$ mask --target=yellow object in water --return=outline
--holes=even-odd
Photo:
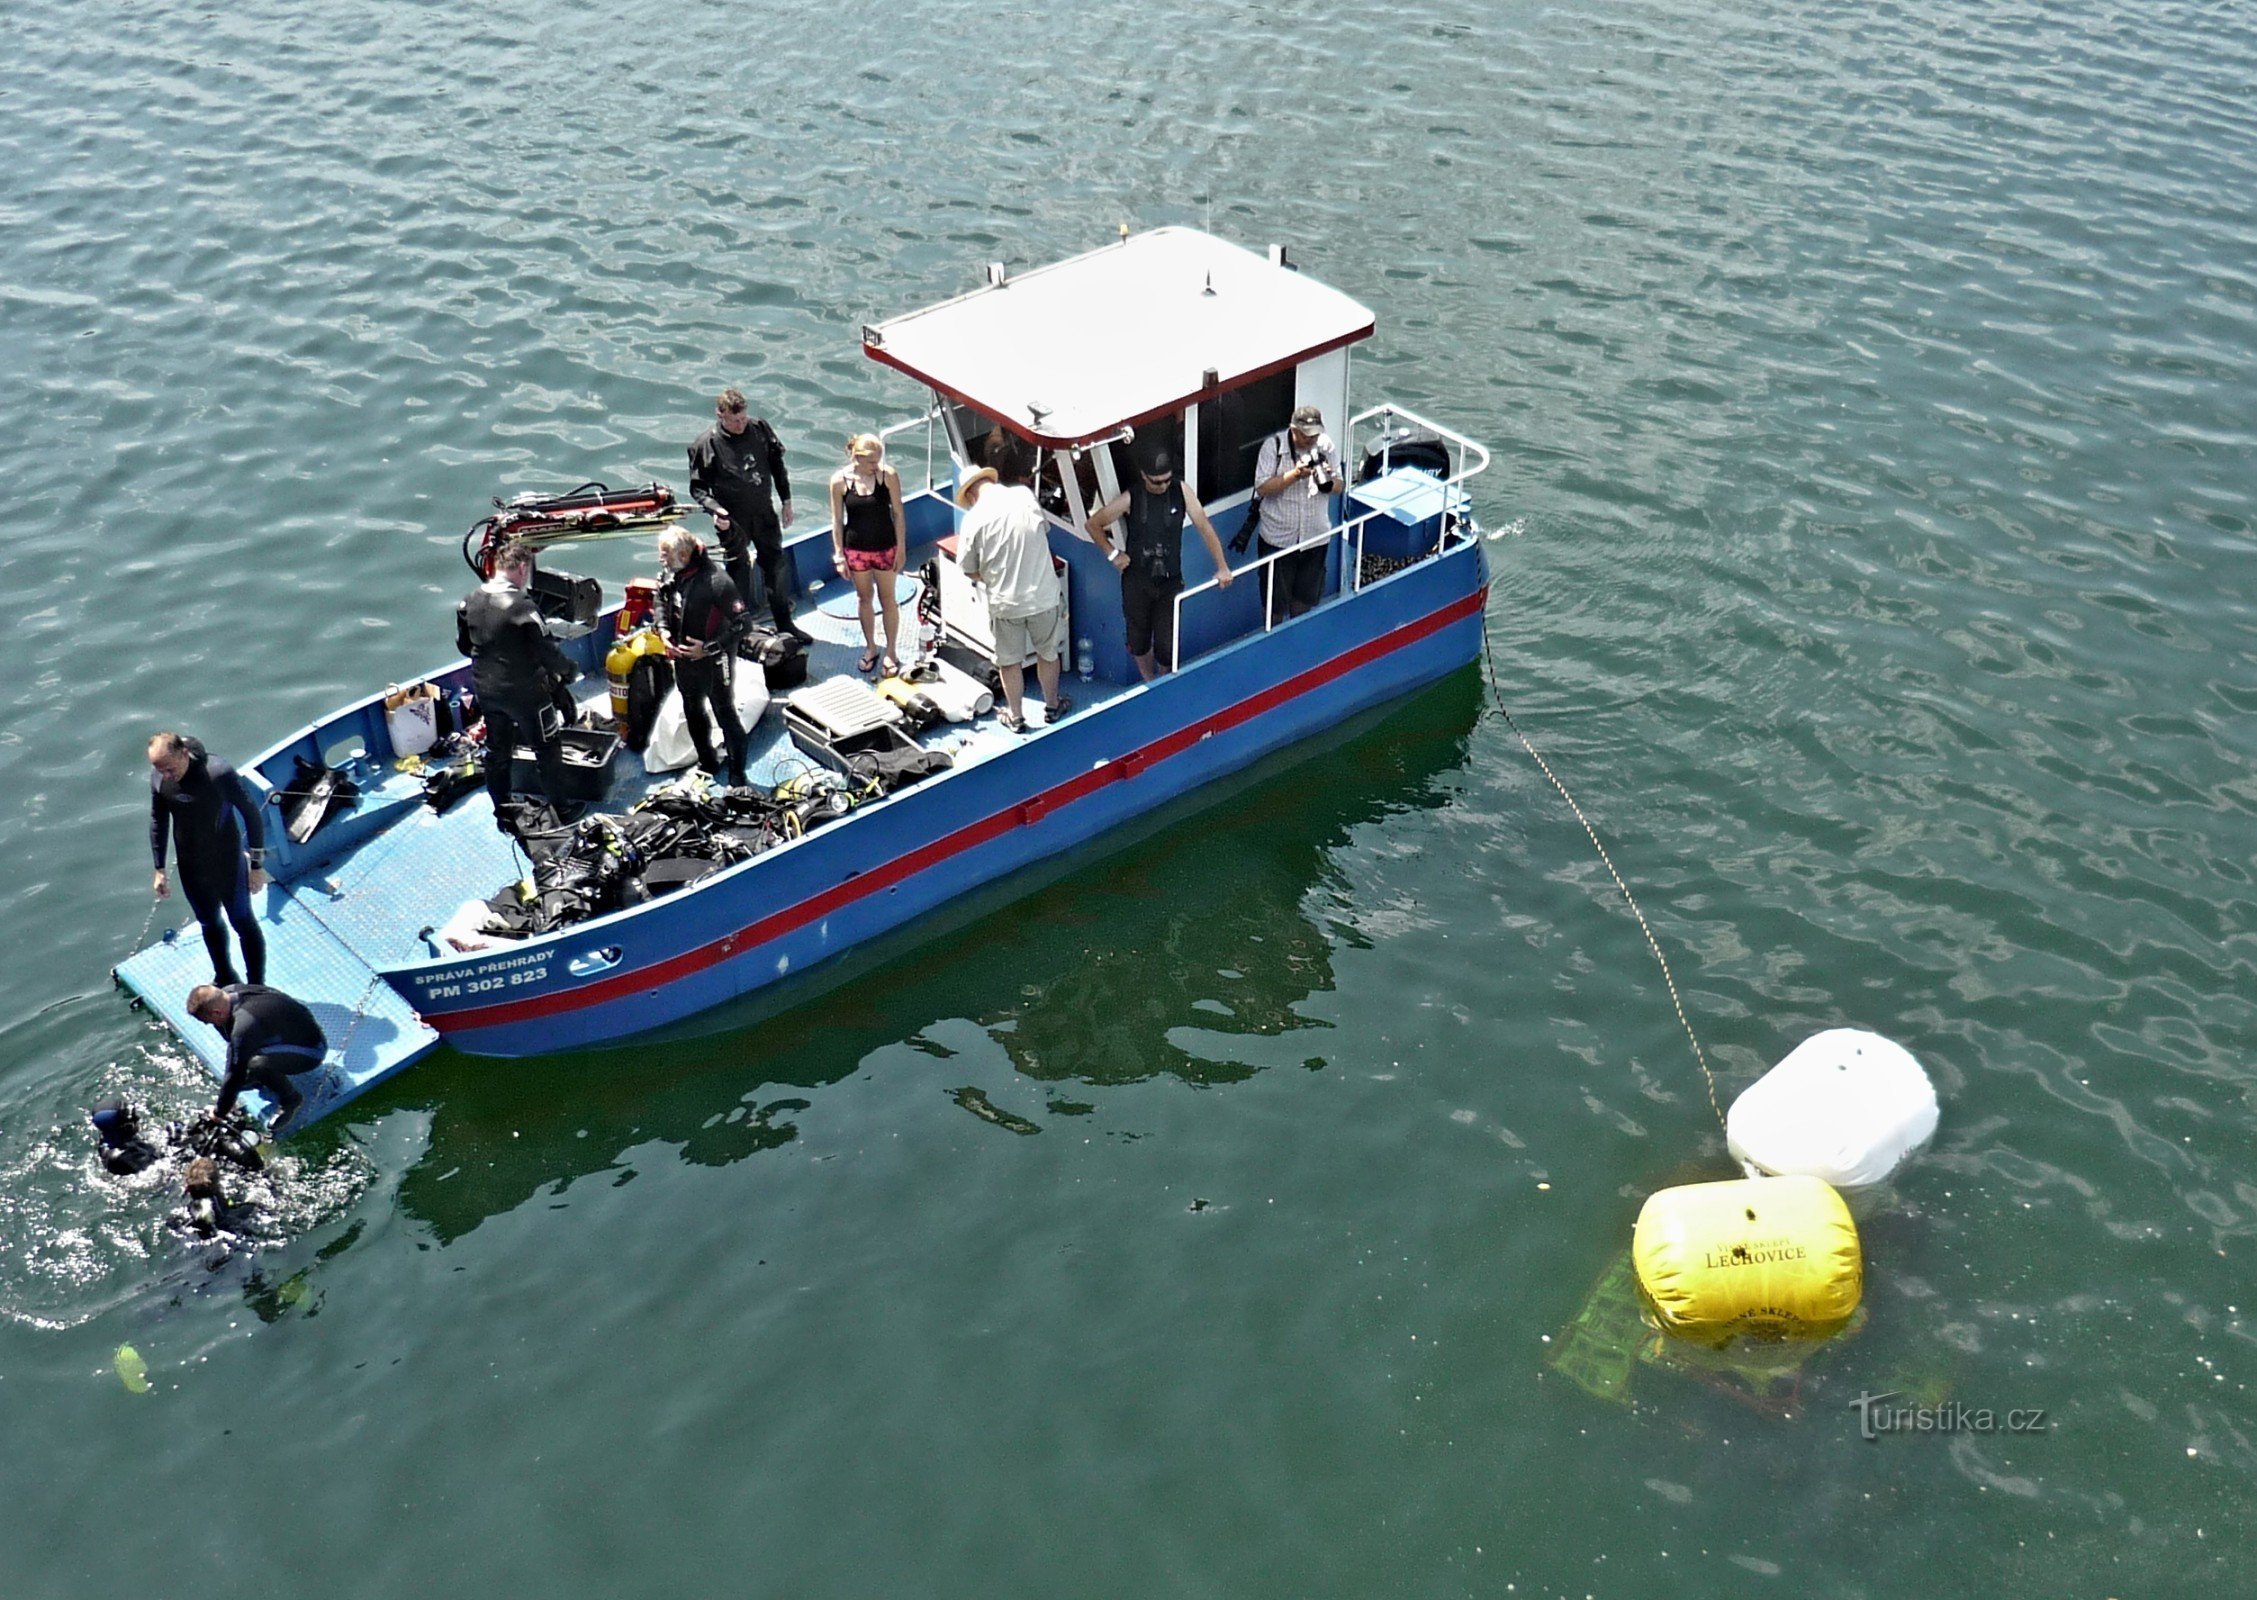
[[[1666,1332],[1717,1347],[1743,1335],[1761,1339],[1822,1338],[1840,1330],[1856,1312],[1862,1295],[1862,1254],[1855,1226],[1839,1193],[1820,1179],[1793,1175],[1690,1185],[1658,1191],[1646,1201],[1634,1229],[1632,1255],[1640,1289]]]
[[[138,1395],[147,1393],[150,1389],[146,1363],[132,1345],[127,1344],[119,1346],[114,1358],[114,1367],[124,1387],[130,1392]]]

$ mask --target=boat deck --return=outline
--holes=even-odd
[[[369,834],[327,862],[254,898],[268,944],[267,981],[307,1003],[331,1041],[332,1055],[318,1076],[302,1081],[309,1100],[301,1125],[352,1099],[435,1048],[440,1038],[377,973],[377,968],[430,953],[423,934],[445,924],[465,900],[486,898],[524,875],[528,865],[511,840],[494,826],[491,804],[481,788],[438,815],[423,804],[421,779],[386,769],[380,781],[366,787],[352,816]],[[212,976],[202,940],[192,920],[124,961],[114,975],[203,1059],[216,1076],[224,1067],[224,1044],[217,1032],[186,1015],[185,995]],[[809,653],[809,683],[854,676],[861,645],[851,590],[822,596],[799,619],[817,641]],[[755,784],[772,786],[808,769],[809,759],[792,743],[774,704],[749,734],[748,775]],[[990,716],[932,729],[919,742],[949,754],[959,767],[975,764],[1022,741]],[[610,797],[596,810],[621,811],[675,774],[648,775],[632,752],[621,751]],[[1127,691],[1124,685],[1068,678],[1066,689],[1078,709],[1102,704]],[[1039,733],[1042,712],[1029,674],[1029,733]]]

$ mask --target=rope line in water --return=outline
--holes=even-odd
[[[1708,1101],[1721,1129],[1726,1126],[1713,1075],[1687,1013],[1664,952],[1626,880],[1616,866],[1597,831],[1570,791],[1516,721],[1502,693],[1495,664],[1486,613],[1483,620],[1482,643],[1488,684],[1494,704],[1517,739],[1569,807],[1636,920],[1660,970],[1678,1020],[1690,1044],[1705,1085]]]
[[[125,955],[116,965],[121,965],[142,949],[155,920],[162,902],[152,894],[148,913],[139,931],[129,945]]]

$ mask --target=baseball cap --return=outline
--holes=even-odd
[[[1294,430],[1313,434],[1322,432],[1324,424],[1320,409],[1314,405],[1296,406],[1291,415],[1290,424]]]

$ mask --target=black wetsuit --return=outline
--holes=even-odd
[[[578,671],[543,628],[537,606],[527,592],[498,577],[476,589],[458,605],[457,646],[473,663],[474,686],[487,728],[486,783],[498,816],[512,794],[512,753],[521,744],[534,749],[543,787],[552,804],[564,805],[568,789],[557,738],[544,735],[543,712],[551,706],[556,687],[576,680]]]
[[[229,1042],[227,1067],[213,1115],[225,1119],[245,1087],[258,1088],[287,1115],[299,1107],[304,1096],[290,1079],[320,1068],[328,1046],[323,1032],[305,1005],[280,991],[256,984],[222,986],[232,1006],[227,1021],[220,1030]]]
[[[1129,563],[1122,573],[1122,595],[1127,649],[1132,656],[1157,656],[1164,667],[1173,650],[1175,599],[1183,587],[1182,542],[1186,506],[1180,481],[1173,482],[1165,493],[1152,494],[1140,479],[1129,484],[1129,505],[1122,520],[1123,546]]]
[[[264,980],[265,944],[250,901],[249,870],[264,846],[261,818],[242,779],[227,762],[211,757],[197,739],[184,740],[190,762],[177,783],[151,770],[151,848],[156,871],[166,867],[169,834],[182,890],[200,925],[218,984],[238,982],[227,939],[227,924],[233,924],[252,983]]]
[[[732,678],[734,647],[747,622],[746,608],[732,579],[701,550],[683,569],[666,575],[657,597],[663,633],[671,644],[708,646],[709,655],[700,659],[674,659],[673,668],[687,726],[703,769],[710,773],[722,772],[713,749],[708,706],[724,737],[728,782],[740,786],[745,783],[746,734],[734,705]]]
[[[704,432],[688,447],[689,493],[707,511],[725,516],[730,526],[720,534],[728,574],[749,605],[753,593],[751,553],[756,555],[776,629],[794,633],[791,597],[775,498],[789,502],[791,491],[782,445],[766,419],[756,417],[734,436],[717,424]]]
[[[125,1142],[112,1144],[105,1139],[98,1147],[98,1158],[106,1171],[115,1176],[129,1176],[139,1174],[159,1159],[159,1152],[144,1138],[137,1133]]]

